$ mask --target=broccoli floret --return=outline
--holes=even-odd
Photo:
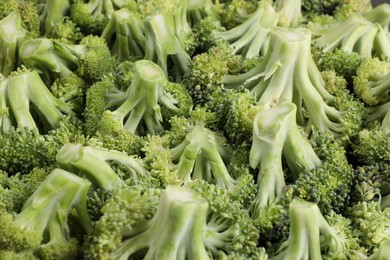
[[[112,258],[112,254],[123,240],[130,236],[133,233],[141,231],[146,223],[150,221],[155,214],[161,196],[162,190],[157,188],[148,189],[144,186],[139,187],[135,186],[131,187],[121,187],[113,190],[111,195],[107,198],[99,209],[101,217],[93,224],[94,228],[87,238],[85,257],[93,259],[102,258]]]
[[[72,114],[72,106],[54,97],[36,71],[31,71],[23,69],[9,75],[8,77],[1,80],[0,85],[0,90],[2,94],[0,98],[1,122],[1,132],[6,132],[13,127],[36,129],[47,131],[58,127],[63,117],[67,114]],[[31,110],[39,116],[34,117]]]
[[[254,12],[255,12],[258,7],[258,5],[257,1],[234,0],[233,0],[226,3],[224,3],[223,7],[220,13],[220,18],[217,20],[220,20],[222,25],[227,29],[231,29],[236,26],[245,22],[246,19]]]
[[[86,35],[91,34],[100,35],[115,9],[112,0],[105,1],[97,0],[76,0],[71,4],[70,9],[70,17],[77,25],[82,31]]]
[[[333,213],[325,217],[315,203],[308,202],[298,199],[294,199],[290,204],[289,208],[290,224],[290,234],[287,241],[283,243],[276,254],[272,259],[320,259],[324,256],[334,259],[342,259],[346,256],[355,256],[362,255],[361,250],[359,247],[358,240],[351,231],[350,226],[350,221],[342,216]]]
[[[19,11],[23,24],[27,31],[27,37],[34,38],[39,36],[40,30],[40,21],[37,6],[35,5],[35,1],[23,0],[5,0],[0,2],[0,19],[4,18],[14,11]]]
[[[338,48],[350,53],[354,51],[363,56],[368,57],[376,56],[382,59],[386,59],[390,57],[390,41],[385,32],[378,24],[375,24],[358,14],[353,14],[347,18],[330,25],[322,28],[312,29],[313,37],[313,43],[318,46],[322,47],[325,52],[334,50]]]
[[[191,60],[189,55],[186,51],[184,46],[176,32],[175,20],[174,16],[163,10],[159,10],[145,17],[144,21],[145,31],[145,54],[144,59],[153,61],[161,67],[166,76],[168,76],[168,72],[172,69],[169,65],[169,63],[173,63],[175,70],[172,72],[177,81],[180,81],[185,73],[188,72]]]
[[[250,16],[242,23],[226,31],[220,32],[216,32],[217,36],[230,43],[234,54],[241,54],[247,58],[251,58],[259,55],[262,55],[266,52],[269,45],[269,33],[272,27],[277,25],[279,17],[269,1],[264,1],[266,2],[260,3],[256,11],[250,14]]]
[[[111,190],[116,188],[118,186],[124,185],[124,179],[131,178],[136,179],[147,174],[142,162],[140,159],[134,156],[130,156],[123,152],[88,146],[82,146],[78,144],[65,144],[58,152],[56,156],[57,161],[61,167],[75,173],[84,174],[95,184],[100,188]]]
[[[303,199],[316,203],[324,214],[332,210],[338,213],[343,211],[348,203],[353,182],[354,175],[354,171],[351,164],[349,164],[346,154],[345,148],[343,147],[342,140],[338,139],[336,140],[334,136],[329,133],[313,132],[312,136],[310,140],[317,155],[322,160],[322,166],[308,171],[304,171],[300,172],[299,176],[295,183],[294,194]]]
[[[56,40],[45,38],[41,38],[25,41],[20,50],[20,60],[27,66],[38,70],[48,84],[52,84],[56,78],[68,76],[73,73],[77,73],[88,82],[93,82],[98,80],[113,70],[113,59],[107,46],[104,40],[95,36],[88,36],[83,38],[79,44],[66,44]]]
[[[291,101],[295,103],[297,107],[297,120],[300,125],[305,125],[309,132],[312,127],[320,131],[331,132],[337,135],[350,135],[357,131],[361,127],[362,116],[365,112],[361,103],[356,101],[349,93],[345,92],[336,96],[330,94],[327,89],[320,72],[316,66],[311,55],[311,35],[308,30],[301,28],[274,28],[270,33],[270,46],[274,47],[268,50],[263,59],[252,69],[245,73],[234,75],[225,75],[223,78],[224,87],[229,88],[237,88],[243,86],[249,89],[251,93],[265,109],[284,101]]]
[[[389,237],[388,235],[390,231],[390,208],[385,209],[382,211],[379,201],[373,201],[367,202],[363,201],[351,206],[346,212],[347,216],[351,219],[353,227],[357,231],[359,238],[359,243],[367,249],[369,253],[373,253],[379,247],[382,242],[386,241]]]
[[[107,43],[110,47],[112,55],[119,61],[135,59],[145,56],[145,32],[144,25],[142,20],[137,13],[131,11],[125,8],[123,8],[113,13],[108,23],[104,29],[101,36]]]
[[[8,212],[20,212],[23,205],[32,194],[46,177],[50,171],[49,168],[34,168],[31,172],[24,174],[16,173],[18,174],[7,176],[6,172],[1,172],[0,183],[0,204],[3,204]]]
[[[257,184],[258,188],[256,197],[253,201],[251,207],[251,212],[254,218],[261,224],[265,221],[264,216],[265,210],[276,198],[281,196],[285,183],[282,159],[284,157],[291,172],[296,175],[303,171],[309,171],[322,166],[322,162],[315,152],[307,139],[303,135],[296,122],[296,107],[293,103],[287,102],[278,105],[267,110],[262,111],[257,114],[253,122],[253,139],[249,158],[250,166],[255,169],[259,169]]]
[[[360,98],[367,104],[371,106],[382,104],[390,101],[390,62],[381,61],[377,58],[366,58],[361,64],[358,68],[356,72],[356,77],[354,77],[353,85],[355,94]]]
[[[40,257],[46,257],[47,260],[51,257],[60,256],[64,259],[74,257],[78,254],[79,248],[78,242],[73,238],[69,239],[68,226],[67,222],[69,212],[72,208],[76,208],[80,221],[85,229],[89,229],[90,221],[86,209],[86,198],[87,192],[90,186],[89,182],[75,175],[60,169],[55,169],[49,174],[24,204],[22,210],[14,216],[9,213],[3,211],[0,217],[0,243],[4,249],[19,252],[25,250],[31,250]]]
[[[42,9],[40,14],[41,28],[41,34],[46,36],[51,35],[53,31],[58,25],[58,24],[62,24],[64,22],[63,17],[69,14],[69,13],[71,2],[70,0],[47,0],[43,7],[43,11]]]
[[[350,86],[352,86],[355,75],[356,77],[357,70],[363,60],[363,56],[362,56],[355,52],[351,52],[349,53],[341,49],[334,49],[336,50],[324,52],[322,50],[318,57],[316,57],[315,61],[320,71],[335,71],[337,75],[343,77],[347,81]]]
[[[4,18],[0,20],[0,43],[1,47],[0,64],[0,73],[4,76],[8,76],[16,68],[18,59],[17,54],[21,44],[25,40],[27,31],[23,27],[21,17],[19,11],[14,11]]]
[[[372,10],[372,5],[370,0],[342,0],[339,5],[335,8],[333,15],[338,19],[341,20],[347,18],[355,13],[364,14]]]
[[[46,36],[53,39],[57,39],[62,42],[66,44],[76,44],[80,42],[83,37],[83,35],[80,30],[76,25],[69,17],[65,16],[57,23],[55,25],[48,35]]]
[[[160,133],[164,131],[164,123],[173,115],[184,115],[188,114],[192,107],[192,101],[181,84],[169,82],[166,77],[162,69],[156,64],[148,60],[140,60],[134,63],[133,70],[134,77],[131,84],[125,93],[113,93],[113,95],[107,94],[110,102],[110,96],[112,101],[106,105],[106,109],[116,109],[112,111],[107,110],[102,114],[102,118],[99,126],[109,132],[118,132],[124,130],[141,135],[146,133],[155,134]],[[101,106],[100,97],[97,104]],[[96,107],[91,110],[96,112]]]

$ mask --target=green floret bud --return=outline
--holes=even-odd
[[[382,104],[390,101],[390,62],[381,61],[377,58],[366,58],[361,64],[358,68],[356,77],[354,77],[354,91],[356,95],[360,98],[367,104],[371,106],[376,105]]]
[[[80,30],[72,20],[68,17],[62,17],[60,21],[61,22],[56,23],[54,27],[48,36],[50,38],[56,39],[66,44],[77,44],[83,37],[83,35]]]
[[[337,19],[341,20],[346,18],[356,13],[359,13],[364,14],[369,13],[372,9],[372,4],[370,0],[342,0],[340,4],[335,8],[335,10],[333,14]]]
[[[25,39],[27,31],[22,24],[21,16],[19,11],[14,11],[4,18],[0,20],[0,45],[2,46],[1,50],[0,61],[0,73],[4,76],[8,76],[16,67],[18,58],[17,56],[18,50],[20,46]]]
[[[351,219],[353,227],[357,230],[359,236],[359,240],[362,246],[366,247],[369,251],[370,254],[377,249],[375,248],[379,248],[380,244],[388,239],[388,235],[390,231],[390,208],[385,209],[382,211],[380,206],[380,202],[376,201],[372,201],[370,202],[359,202],[349,208],[347,212],[347,216]]]
[[[320,208],[322,212],[326,213],[333,209],[336,212],[340,212],[344,210],[347,202],[348,202],[352,186],[354,175],[354,171],[352,167],[348,162],[345,149],[340,143],[342,140],[337,141],[331,134],[327,133],[314,132],[311,141],[318,156],[323,163],[321,167],[318,167],[308,171],[303,171],[299,174],[299,178],[296,182],[294,191],[296,195],[303,199],[316,203]]]
[[[358,53],[354,52],[349,53],[341,49],[336,49],[332,51],[323,52],[321,51],[320,55],[315,60],[318,67],[320,71],[335,71],[337,75],[343,77],[351,86],[356,73],[358,68],[363,60],[363,56],[359,55]]]
[[[7,16],[14,11],[19,11],[23,24],[27,31],[27,36],[31,38],[39,37],[40,27],[40,20],[37,7],[34,1],[24,0],[5,0],[0,3],[0,20]]]
[[[225,28],[230,29],[235,27],[245,22],[245,21],[250,15],[251,14],[256,11],[258,7],[258,3],[256,1],[234,0],[232,1],[231,1],[227,4],[225,4],[223,9],[220,15],[220,19],[222,24]]]
[[[352,144],[352,153],[362,162],[366,163],[371,164],[375,162],[390,162],[390,153],[389,149],[390,145],[390,133],[379,129],[371,129],[373,130],[366,129],[362,129],[354,138]]]
[[[124,235],[121,241],[115,243],[115,248],[108,249],[104,251],[110,259],[122,259],[137,256],[147,259],[170,259],[175,258],[179,255],[186,257],[192,257],[202,259],[209,259],[209,257],[203,239],[203,231],[208,209],[208,203],[197,193],[187,188],[180,187],[168,186],[161,195],[155,214],[149,221],[130,223],[121,231]],[[123,232],[126,229],[131,232]],[[183,237],[188,238],[183,240]]]

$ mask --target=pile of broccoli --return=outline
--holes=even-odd
[[[369,0],[27,0],[5,0],[0,2],[0,260],[27,259],[137,259],[182,260],[186,259],[267,260],[338,259],[375,260],[390,259],[390,4],[373,5]]]

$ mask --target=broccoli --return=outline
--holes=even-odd
[[[360,98],[368,105],[372,106],[382,104],[390,101],[390,62],[381,61],[377,58],[366,58],[361,64],[358,68],[356,72],[356,76],[353,83],[354,89],[355,94]]]
[[[248,89],[265,109],[284,101],[291,101],[295,103],[297,107],[297,122],[301,125],[306,127],[309,132],[311,128],[321,131],[331,132],[337,135],[350,135],[356,132],[360,127],[362,123],[362,118],[365,113],[364,109],[361,103],[356,101],[346,90],[338,95],[333,95],[328,92],[324,81],[320,72],[316,66],[311,54],[310,45],[311,34],[308,30],[301,28],[274,28],[270,33],[270,46],[274,47],[268,50],[263,59],[252,69],[244,73],[235,75],[226,75],[221,78],[225,88],[230,88],[237,89],[243,86]]]
[[[111,18],[108,23],[105,27],[102,33],[101,37],[105,39],[111,50],[111,54],[119,61],[128,60],[144,57],[145,53],[145,33],[144,24],[138,14],[127,9],[123,8],[113,13]]]
[[[81,40],[79,44],[66,44],[57,40],[45,38],[32,39],[24,42],[19,55],[22,62],[28,67],[36,69],[41,73],[48,84],[52,84],[57,77],[66,77],[73,73],[77,73],[88,82],[93,82],[99,80],[106,74],[112,72],[114,63],[109,50],[104,40],[95,36],[86,36]]]
[[[145,54],[144,59],[152,61],[159,65],[167,77],[171,67],[167,65],[172,62],[174,65],[175,70],[173,72],[177,81],[180,81],[183,76],[189,69],[191,59],[188,53],[186,52],[185,47],[178,35],[176,35],[175,17],[164,10],[159,10],[145,17],[144,21],[145,33]]]
[[[43,180],[31,196],[27,200],[24,204],[22,210],[14,216],[6,211],[2,208],[0,218],[0,242],[2,249],[18,252],[25,250],[29,250],[41,257],[47,259],[55,257],[60,257],[65,260],[70,257],[74,257],[78,254],[79,248],[78,241],[73,238],[69,238],[67,221],[69,212],[72,208],[76,208],[81,222],[86,230],[89,230],[90,222],[86,209],[86,198],[87,192],[90,186],[89,182],[73,174],[60,169],[55,169]]]
[[[26,35],[27,31],[23,28],[21,17],[19,11],[14,11],[4,18],[0,20],[0,44],[2,47],[0,58],[0,73],[4,76],[8,76],[16,68],[18,61],[17,54],[21,44],[26,39]]]
[[[252,202],[251,208],[251,212],[253,216],[259,223],[263,223],[264,209],[274,200],[281,195],[285,184],[284,174],[282,162],[282,156],[284,157],[292,173],[297,175],[302,171],[309,171],[322,165],[322,161],[318,157],[308,141],[302,134],[296,123],[296,106],[292,103],[286,102],[266,110],[259,112],[254,119],[253,124],[253,133],[252,144],[249,157],[250,166],[255,169],[259,169],[257,184],[258,187],[256,197]]]
[[[355,257],[364,255],[358,243],[358,239],[354,235],[350,228],[350,221],[342,216],[333,213],[327,216],[323,215],[316,204],[302,200],[295,199],[289,204],[290,227],[290,234],[287,240],[281,246],[272,259],[321,259],[323,256],[332,259],[342,259],[346,256]]]
[[[313,37],[313,44],[320,47],[325,51],[331,51],[337,48],[339,48],[349,53],[354,51],[366,57],[371,57],[376,56],[382,59],[390,58],[390,41],[382,27],[366,19],[362,15],[354,14],[347,18],[330,25],[322,28],[312,29]]]
[[[277,25],[279,17],[269,1],[264,1],[264,3],[260,3],[255,12],[251,13],[249,17],[242,23],[226,31],[220,32],[216,32],[217,36],[226,41],[229,42],[233,50],[233,54],[240,54],[249,59],[258,55],[262,55],[266,52],[269,45],[269,32],[271,28]]]
[[[125,185],[124,180],[122,179],[130,178],[134,179],[146,175],[147,173],[142,163],[142,161],[134,156],[129,156],[125,153],[113,150],[109,150],[87,146],[82,146],[78,144],[65,144],[58,152],[56,156],[56,160],[62,168],[74,173],[84,174],[95,184],[100,188],[111,190],[118,186]]]
[[[376,23],[380,24],[385,32],[388,32],[390,23],[390,5],[388,4],[381,4],[379,5],[373,9],[367,12],[363,13],[363,16],[368,20],[374,23]]]
[[[31,38],[37,38],[40,34],[40,20],[37,5],[36,7],[35,1],[27,0],[5,0],[0,2],[0,19],[4,18],[10,14],[15,11],[20,13],[20,18],[21,16],[23,26],[26,30],[26,37]]]
[[[389,208],[385,209],[382,212],[379,201],[372,201],[368,202],[362,201],[364,202],[359,202],[351,206],[347,211],[347,215],[351,220],[352,224],[354,228],[357,232],[359,239],[359,243],[367,249],[371,254],[377,248],[379,248],[380,244],[385,241],[389,239],[390,225],[390,220],[389,216],[390,212]]]
[[[41,27],[40,31],[44,35],[51,35],[55,29],[58,25],[63,23],[64,16],[69,14],[69,13],[71,2],[70,0],[47,0],[40,15]]]
[[[47,131],[58,127],[61,120],[67,114],[72,114],[72,106],[54,97],[42,80],[37,72],[24,69],[11,73],[7,78],[3,78],[0,83],[0,90],[2,94],[0,97],[1,115],[1,132],[6,132],[13,127],[18,127],[32,129],[43,129]],[[39,117],[34,117],[30,110],[33,110]]]
[[[143,135],[146,131],[152,134],[161,133],[164,129],[163,123],[167,121],[170,116],[177,115],[187,114],[192,107],[192,100],[185,91],[183,86],[178,83],[169,82],[166,77],[162,69],[156,64],[148,60],[140,60],[135,62],[132,71],[134,77],[131,84],[125,92],[110,93],[106,94],[108,98],[106,102],[106,110],[103,112],[99,127],[108,132],[117,132],[123,129],[134,134]],[[101,108],[102,95],[96,94],[97,101],[95,101],[91,95],[91,110],[97,112],[96,104]],[[113,109],[112,111],[107,109]]]

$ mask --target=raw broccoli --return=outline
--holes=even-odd
[[[140,159],[134,156],[130,156],[125,153],[113,150],[109,150],[87,146],[83,146],[79,144],[65,144],[58,152],[56,156],[56,160],[62,168],[81,175],[85,174],[97,187],[109,190],[115,189],[118,186],[124,185],[124,179],[130,178],[135,179],[147,174],[142,162]]]
[[[229,42],[233,50],[233,54],[240,54],[249,59],[258,55],[263,55],[267,51],[269,44],[269,33],[271,28],[277,25],[279,17],[269,1],[260,2],[256,10],[242,23],[226,31],[216,32],[217,36],[226,41]]]
[[[253,201],[250,209],[253,216],[260,225],[265,221],[264,217],[265,209],[278,197],[282,196],[282,191],[285,186],[285,182],[282,157],[284,157],[292,174],[297,175],[303,171],[308,171],[322,166],[322,162],[315,152],[306,138],[301,132],[296,123],[296,106],[292,103],[286,102],[286,103],[281,102],[278,106],[259,112],[254,119],[253,124],[253,131],[252,144],[249,158],[250,166],[259,171],[257,182],[258,187],[256,197]]]
[[[4,18],[0,20],[0,43],[1,47],[0,64],[0,73],[4,76],[8,76],[14,69],[15,71],[18,61],[17,54],[21,44],[26,39],[26,35],[27,31],[24,29],[19,11],[14,11]]]
[[[274,47],[268,50],[263,59],[252,69],[245,73],[234,75],[225,75],[222,79],[225,88],[231,88],[238,89],[242,86],[248,88],[262,106],[266,109],[284,101],[291,101],[295,103],[297,107],[297,122],[308,129],[313,128],[320,131],[332,132],[337,135],[350,135],[357,131],[361,126],[363,116],[365,112],[362,104],[354,99],[349,93],[345,91],[337,95],[333,95],[328,92],[324,81],[320,72],[316,66],[311,55],[310,43],[311,35],[309,31],[302,28],[273,28],[270,33],[270,46]]]
[[[192,100],[186,92],[183,86],[178,83],[173,83],[168,81],[162,69],[156,64],[148,60],[139,60],[134,63],[132,71],[134,77],[131,84],[125,92],[118,91],[113,93],[106,94],[107,98],[106,103],[106,109],[102,115],[100,126],[105,132],[118,132],[124,130],[141,135],[143,135],[147,132],[151,134],[161,133],[164,129],[164,125],[170,116],[187,114],[192,107]],[[91,110],[97,112],[96,104],[101,108],[102,96],[97,94],[97,101],[91,96],[90,98],[91,106],[86,106]],[[99,94],[105,93],[104,89]]]
[[[143,21],[138,14],[127,9],[123,8],[113,13],[108,23],[105,27],[102,33],[101,37],[105,39],[111,50],[111,54],[119,61],[135,59],[144,57],[145,53],[145,32],[144,25]]]
[[[47,131],[58,127],[61,120],[67,114],[72,114],[72,106],[54,97],[42,80],[37,72],[25,69],[21,69],[16,72],[14,72],[7,77],[2,79],[0,84],[1,97],[0,95],[1,124],[0,122],[1,132],[6,132],[13,127],[17,127]],[[32,109],[35,113],[32,115]]]
[[[64,16],[70,15],[69,14],[69,13],[71,2],[70,0],[47,0],[44,5],[43,10],[41,10],[40,17],[41,24],[40,28],[41,34],[42,34],[46,36],[51,35],[55,29],[60,24],[64,23]]]
[[[321,47],[325,51],[331,51],[337,48],[339,48],[349,53],[354,51],[366,57],[371,57],[375,56],[384,59],[390,58],[390,41],[382,27],[366,19],[362,15],[354,14],[347,18],[330,25],[322,28],[312,29],[314,45]]]
[[[364,256],[363,251],[359,246],[357,238],[351,230],[350,225],[350,221],[342,216],[334,213],[324,216],[316,204],[302,200],[295,199],[289,204],[290,227],[290,234],[287,240],[281,246],[272,259],[320,259],[324,257],[331,259],[342,259],[346,256],[353,257]]]
[[[356,77],[354,77],[353,85],[355,94],[360,98],[367,104],[371,106],[382,104],[390,101],[390,62],[381,61],[377,58],[366,58],[361,64],[358,68],[356,72]]]
[[[348,209],[346,214],[351,220],[352,224],[354,228],[357,232],[359,239],[359,243],[367,249],[369,253],[373,253],[378,247],[379,249],[381,243],[386,241],[389,237],[390,227],[390,208],[387,208],[382,211],[379,201],[373,201],[367,202],[363,201],[357,203],[353,205]]]
[[[79,248],[78,241],[74,238],[69,238],[68,224],[67,223],[69,211],[73,208],[77,209],[78,216],[85,229],[88,230],[90,226],[90,221],[86,209],[86,198],[87,192],[90,186],[89,182],[73,174],[60,169],[55,169],[41,182],[39,186],[24,204],[21,212],[14,215],[1,208],[2,213],[0,216],[0,244],[2,249],[16,252],[29,251],[45,259],[57,258],[66,259],[77,256],[79,252]]]
[[[45,81],[51,84],[57,77],[66,77],[73,73],[77,73],[88,82],[92,82],[97,81],[102,78],[105,74],[112,72],[114,63],[109,50],[104,40],[95,36],[86,36],[81,40],[79,44],[66,44],[57,40],[45,38],[32,39],[24,42],[19,55],[22,62],[27,66],[38,70],[44,77]]]
[[[153,61],[161,67],[166,76],[171,75],[178,81],[180,81],[185,73],[189,70],[191,60],[189,55],[186,51],[185,46],[179,37],[176,33],[175,17],[164,10],[159,10],[145,17],[144,21],[145,31],[145,54],[144,59]],[[173,63],[174,70],[167,64]]]
[[[23,22],[23,26],[26,30],[26,36],[30,38],[37,38],[40,34],[40,22],[38,10],[35,1],[27,0],[5,0],[0,2],[0,19],[1,19],[7,16],[11,13],[15,11],[19,12]]]

